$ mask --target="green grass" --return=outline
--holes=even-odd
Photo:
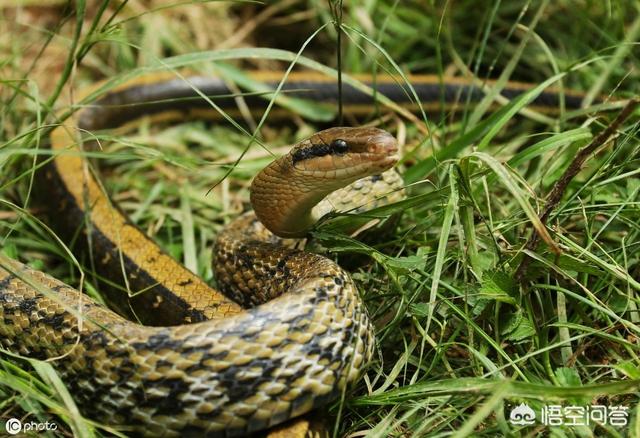
[[[638,393],[640,388],[640,316],[638,310],[640,289],[640,137],[637,111],[620,127],[617,137],[596,152],[570,184],[545,226],[539,220],[548,193],[578,153],[616,116],[590,104],[597,95],[628,98],[638,92],[640,17],[638,4],[624,1],[511,1],[507,2],[351,0],[344,9],[343,68],[347,73],[395,71],[446,75],[468,73],[481,80],[490,77],[499,81],[481,105],[470,106],[462,99],[454,116],[443,109],[423,120],[395,115],[372,120],[401,138],[403,159],[399,169],[408,185],[409,199],[373,213],[384,215],[403,212],[395,231],[381,242],[363,244],[342,233],[346,224],[370,221],[370,216],[335,216],[321,223],[313,234],[331,256],[347,262],[357,254],[366,255],[352,272],[377,327],[378,354],[363,380],[331,408],[337,435],[404,436],[640,436]],[[249,68],[286,68],[292,59],[316,69],[334,70],[336,32],[326,0],[268,2],[264,5],[240,2],[127,3],[122,6],[77,2],[48,9],[11,7],[19,2],[0,2],[0,251],[77,286],[80,274],[59,241],[35,219],[39,210],[33,202],[33,171],[49,131],[78,101],[71,93],[98,79],[113,78],[106,87],[149,69],[171,71],[184,66],[222,75],[257,92],[256,84],[246,84],[240,72]],[[249,178],[289,144],[316,131],[318,124],[301,118],[323,119],[326,109],[284,102],[298,116],[289,124],[254,121],[261,131],[249,149],[251,134],[233,126],[192,122],[170,127],[142,124],[132,133],[100,133],[103,152],[94,155],[103,169],[102,180],[122,208],[171,254],[211,281],[211,245],[219,229],[246,207]],[[0,353],[0,423],[13,417],[36,421],[55,421],[64,433],[85,436],[104,434],[108,429],[82,418],[50,365]],[[539,410],[544,404],[628,406],[629,427],[515,427],[508,422],[509,408],[524,402]],[[582,90],[589,96],[584,111],[541,114],[527,108],[524,98],[490,110],[493,95],[507,79],[529,82],[539,86]],[[521,282],[515,275],[526,254],[532,260]],[[524,248],[534,231],[544,241],[533,251]]]

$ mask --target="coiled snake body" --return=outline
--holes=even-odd
[[[371,357],[374,343],[372,327],[349,274],[327,258],[278,245],[281,240],[265,230],[252,213],[239,218],[218,237],[215,271],[223,293],[216,291],[161,250],[117,209],[103,192],[82,154],[82,132],[115,127],[145,114],[163,113],[164,119],[178,119],[204,105],[202,100],[183,100],[197,96],[194,85],[207,96],[218,97],[231,94],[222,81],[214,78],[190,77],[188,81],[157,75],[131,81],[109,92],[79,114],[53,131],[51,145],[56,157],[40,172],[47,189],[50,219],[65,242],[77,241],[80,249],[88,250],[97,273],[113,286],[103,290],[116,310],[149,326],[131,322],[57,280],[14,261],[3,261],[0,267],[0,346],[25,356],[53,360],[76,401],[87,414],[109,424],[127,426],[137,433],[155,436],[238,436],[278,424],[328,402],[353,382]],[[392,136],[376,128],[335,128],[320,132],[295,146],[254,179],[251,196],[257,215],[272,232],[285,237],[303,236],[317,218],[329,210],[325,196],[361,178],[396,189],[402,181],[388,173],[378,177],[395,163],[396,144]],[[329,80],[292,74],[287,91],[322,101],[335,102],[335,89]],[[426,102],[443,98],[438,78],[418,77],[412,79],[417,92]],[[379,77],[376,86],[391,99],[402,103],[408,96],[391,78]],[[359,112],[370,104],[369,96],[347,87],[343,98]],[[446,101],[454,100],[456,91],[467,90],[477,99],[480,91],[460,82],[444,88]],[[557,104],[557,97],[550,92],[539,97],[541,105]],[[215,102],[228,109],[233,101],[224,96]],[[514,95],[527,89],[519,85],[504,90]],[[245,311],[237,302],[256,306]],[[264,75],[260,78],[268,83],[275,75]],[[339,202],[346,192],[341,191],[334,201]],[[261,99],[250,104],[261,106]]]

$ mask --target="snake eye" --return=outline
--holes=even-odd
[[[346,153],[349,149],[348,145],[346,141],[341,139],[337,139],[332,141],[331,145],[330,145],[333,150],[338,153]]]

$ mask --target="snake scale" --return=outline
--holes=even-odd
[[[50,137],[53,158],[38,172],[51,223],[62,240],[89,254],[93,269],[104,281],[102,291],[118,314],[61,282],[14,260],[0,264],[0,345],[13,352],[33,358],[52,360],[85,415],[138,434],[152,436],[240,436],[270,427],[330,402],[355,380],[373,355],[374,339],[371,322],[348,273],[327,258],[284,246],[280,237],[303,237],[315,221],[355,190],[368,193],[370,185],[396,190],[402,183],[395,173],[384,172],[395,164],[396,143],[392,136],[377,128],[332,128],[318,133],[294,146],[289,154],[277,159],[254,179],[250,194],[258,219],[251,213],[239,217],[218,236],[214,266],[221,291],[216,291],[168,255],[130,221],[106,195],[82,152],[90,146],[86,133],[118,127],[150,114],[169,121],[200,115],[210,104],[200,96],[207,95],[222,109],[234,111],[233,91],[219,78],[192,76],[184,79],[157,73],[132,80],[112,89],[55,129]],[[483,91],[462,81],[442,84],[438,77],[418,76],[410,78],[416,93],[425,104],[452,103],[463,96],[476,101]],[[331,78],[297,72],[289,76],[283,92],[319,102],[335,104],[338,95]],[[367,83],[398,104],[410,104],[407,92],[391,77],[381,76]],[[356,115],[370,112],[372,97],[347,85],[343,93],[345,111]],[[552,108],[558,105],[559,95],[546,91],[532,104]],[[256,79],[274,88],[282,73],[253,73]],[[522,84],[510,84],[501,93],[506,97],[513,98],[529,88]],[[253,109],[265,108],[265,99],[249,95],[245,102]],[[567,93],[564,97],[566,107],[580,107],[580,95]]]

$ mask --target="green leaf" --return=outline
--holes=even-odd
[[[516,381],[505,379],[490,379],[482,377],[476,378],[466,378],[444,379],[436,381],[426,381],[390,390],[384,393],[352,399],[349,403],[354,406],[376,406],[395,405],[405,401],[450,395],[464,395],[491,394],[499,388],[506,386],[505,398],[536,398],[541,400],[554,402],[572,399],[576,397],[596,397],[604,395],[610,395],[633,394],[640,390],[640,380],[618,381],[608,383],[561,387],[551,385],[547,383],[540,384]]]
[[[562,386],[581,386],[581,382],[580,377],[577,371],[574,368],[562,367],[555,370],[555,374],[558,381]]]
[[[409,306],[409,313],[416,317],[422,318],[427,317],[428,317],[430,309],[431,306],[427,303],[414,303]]]
[[[515,305],[518,303],[514,297],[517,295],[517,288],[516,283],[512,277],[500,271],[487,271],[483,276],[481,283],[480,292],[482,298],[504,302],[510,304]]]
[[[508,326],[512,329],[508,333],[505,338],[510,341],[517,342],[530,338],[536,334],[535,329],[532,323],[532,321],[525,317],[522,312],[519,310],[514,313],[513,323]]]
[[[582,141],[589,141],[592,137],[591,131],[587,128],[578,128],[576,129],[567,131],[553,135],[527,148],[513,156],[508,162],[509,166],[515,167],[545,153],[575,142]]]
[[[426,263],[426,259],[424,256],[414,255],[413,256],[399,257],[389,257],[384,259],[382,263],[391,268],[395,270],[399,273],[409,273],[416,270],[424,270]]]
[[[635,380],[640,380],[640,370],[636,364],[631,361],[625,361],[627,362],[622,362],[618,364],[614,365],[614,368],[629,378]]]
[[[602,270],[596,268],[587,264],[573,256],[569,254],[564,254],[559,257],[557,261],[557,265],[563,269],[571,271],[586,273],[596,275],[602,274]],[[554,256],[550,256],[546,258],[549,262],[553,262],[556,260]]]

